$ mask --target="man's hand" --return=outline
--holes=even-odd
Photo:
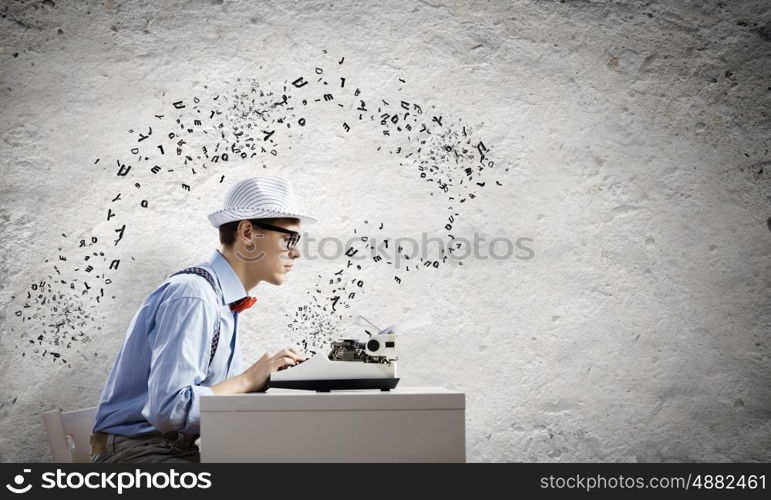
[[[212,389],[215,394],[228,394],[265,391],[267,380],[272,372],[284,369],[297,364],[306,360],[305,356],[293,348],[289,348],[276,352],[265,352],[262,357],[241,374],[213,386]]]
[[[250,388],[247,392],[261,391],[265,389],[266,382],[272,372],[284,369],[293,366],[306,359],[304,355],[292,348],[288,348],[275,353],[269,352],[264,353],[262,357],[249,368],[243,374],[247,380]]]

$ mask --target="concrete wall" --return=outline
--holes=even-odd
[[[467,393],[467,448],[469,461],[766,461],[771,459],[771,404],[769,344],[771,272],[769,118],[771,87],[771,15],[766,2],[315,2],[185,1],[151,2],[3,2],[0,47],[1,169],[0,350],[0,461],[49,461],[40,412],[94,406],[133,314],[148,293],[173,271],[204,260],[219,242],[205,215],[216,208],[229,184],[263,172],[291,177],[304,207],[321,220],[304,234],[305,254],[284,286],[258,285],[259,303],[241,318],[246,360],[291,343],[317,349],[335,335],[363,333],[351,320],[360,313],[384,325],[427,311],[434,325],[402,336],[400,364],[403,385],[440,385]],[[425,255],[374,260],[370,242],[398,238],[423,238],[452,243],[453,255],[432,244]],[[457,241],[482,239],[476,256],[463,259]]]

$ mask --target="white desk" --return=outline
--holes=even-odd
[[[465,394],[437,387],[398,387],[388,393],[375,390],[335,391],[326,393],[273,388],[264,393],[201,396],[201,462],[465,462]]]

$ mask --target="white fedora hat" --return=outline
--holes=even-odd
[[[224,207],[208,215],[208,219],[215,228],[229,222],[246,219],[283,218],[298,218],[304,223],[318,222],[315,218],[301,214],[296,202],[294,193],[291,183],[283,178],[272,176],[261,176],[243,180],[232,186],[225,196]]]

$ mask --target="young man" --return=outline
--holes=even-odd
[[[304,356],[292,348],[266,353],[247,369],[243,370],[238,332],[239,313],[256,301],[246,293],[262,281],[281,286],[300,253],[296,246],[300,237],[300,224],[316,221],[299,213],[291,184],[283,178],[264,176],[240,181],[227,192],[224,208],[209,215],[210,222],[219,229],[221,250],[215,250],[207,262],[172,275],[150,294],[132,320],[125,339],[103,389],[91,438],[91,462],[200,462],[200,451],[195,442],[199,434],[201,395],[243,393],[264,390],[270,373],[304,360]]]

